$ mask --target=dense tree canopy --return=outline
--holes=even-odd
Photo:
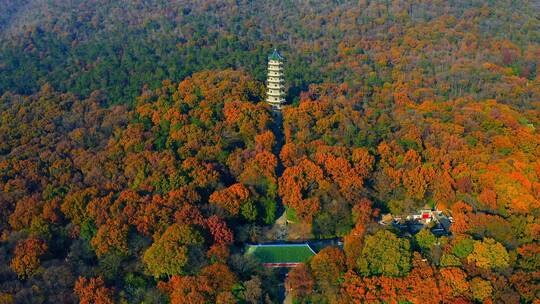
[[[182,226],[174,223],[171,227],[170,225],[160,239],[153,243],[151,247],[148,248],[143,257],[143,260],[147,266],[151,274],[158,278],[164,275],[172,276],[173,275],[183,273],[183,268],[188,262],[190,246],[198,245],[202,244],[203,240],[202,236],[195,231],[186,226]]]
[[[410,243],[405,239],[400,239],[390,232],[383,230],[371,236],[366,237],[362,253],[357,262],[357,268],[361,274],[367,276],[374,275],[397,276],[401,276],[407,273],[410,269]]]
[[[286,295],[298,303],[532,303],[540,299],[540,20],[536,1],[429,0],[425,1],[214,1],[172,0],[126,1],[0,0],[0,303],[269,303],[282,301],[283,272],[265,268],[243,251],[245,243],[314,240],[315,257],[288,272],[285,282]],[[453,218],[448,236],[431,233],[432,223],[415,234],[377,223],[385,213],[404,216],[425,208],[437,208]],[[284,55],[287,105],[278,113],[265,103],[266,56],[274,46]]]

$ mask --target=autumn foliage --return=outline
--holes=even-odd
[[[40,265],[40,257],[46,252],[47,248],[47,244],[43,240],[35,239],[28,239],[19,242],[16,246],[14,254],[14,257],[11,262],[11,267],[18,276],[23,279],[28,278],[34,274]]]
[[[99,277],[93,278],[88,279],[81,276],[75,284],[75,292],[79,298],[80,304],[111,304],[115,303],[113,297],[114,295],[112,290],[106,287],[105,287],[103,279]]]
[[[244,244],[309,240],[317,254],[307,262],[289,271],[284,283],[289,297],[300,303],[537,303],[540,296],[540,51],[537,1],[279,1],[75,1],[1,0],[0,14],[0,303],[268,303],[281,301],[282,272],[264,267],[244,250]],[[265,103],[266,55],[276,47],[284,56],[286,106],[278,113]],[[452,219],[449,233],[434,233],[434,222],[414,233],[379,222],[386,213],[401,217],[435,207]]]

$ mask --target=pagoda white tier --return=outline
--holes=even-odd
[[[284,58],[274,48],[274,52],[268,57],[268,66],[267,89],[267,96],[266,101],[275,109],[280,109],[285,102],[285,90],[283,68],[283,62]]]

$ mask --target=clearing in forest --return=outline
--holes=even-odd
[[[302,244],[269,244],[247,245],[246,251],[246,255],[253,255],[264,265],[268,267],[285,266],[295,266],[298,264],[306,262],[310,258],[316,254],[306,242]]]

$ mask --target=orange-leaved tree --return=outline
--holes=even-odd
[[[44,241],[39,239],[32,238],[24,240],[18,242],[15,249],[15,254],[12,260],[10,265],[12,269],[20,278],[25,279],[31,277],[36,271],[40,265],[40,257],[46,253],[48,246]]]

